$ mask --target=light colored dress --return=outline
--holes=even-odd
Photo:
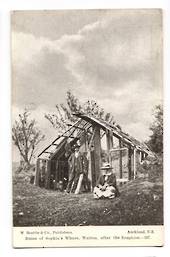
[[[107,198],[112,199],[110,198],[115,198],[116,196],[116,190],[114,186],[115,178],[113,174],[108,174],[110,175],[104,175],[100,176],[97,186],[94,188],[93,195],[95,199]]]

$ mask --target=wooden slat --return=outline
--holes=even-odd
[[[35,179],[34,184],[37,186],[39,186],[39,182],[40,168],[40,159],[38,158],[36,162],[36,168]]]
[[[52,144],[51,144],[43,150],[38,156],[39,157],[49,148],[50,148]]]
[[[122,148],[122,142],[120,138],[119,141],[119,148],[120,146],[119,153],[119,168],[120,180],[123,176],[122,163],[122,151],[121,146]]]
[[[132,178],[132,173],[131,160],[131,149],[129,146],[128,153],[128,179],[131,180]]]
[[[134,170],[134,180],[136,177],[136,149],[134,147],[133,154],[133,159],[134,157],[133,162],[134,168],[133,166]]]
[[[53,145],[54,145],[56,141],[67,133],[71,131],[72,128],[73,130],[73,126],[71,127],[61,135],[60,135],[48,146],[38,155],[38,157],[42,156],[40,155],[44,153],[44,151],[45,151]],[[74,123],[73,125],[74,125],[78,124],[81,120],[80,118],[79,120]],[[74,127],[74,131],[72,131],[70,135],[72,135],[74,133],[75,129]]]
[[[97,180],[96,176],[95,167],[95,162],[94,151],[90,151],[90,161],[89,159],[90,165],[90,169],[91,175],[90,173],[91,177],[91,190],[93,190],[93,189],[96,185]]]
[[[58,171],[59,161],[57,161],[59,160],[55,161],[55,171],[56,171],[55,175],[55,179],[54,190],[58,189],[57,188],[58,176]]]
[[[52,144],[53,146],[55,142],[60,138],[62,137],[60,136],[62,136],[69,132],[73,127],[70,127],[70,128],[61,135],[60,135],[53,141],[52,142],[52,143],[43,150],[38,156],[39,157],[40,157],[42,153],[48,149]],[[80,119],[73,124],[74,125],[80,122],[81,119]]]
[[[110,149],[110,152],[119,151],[128,150],[128,148],[126,147],[118,147],[120,148],[116,148]],[[122,141],[121,140],[121,142],[122,142]]]
[[[111,141],[110,131],[106,130],[106,138],[107,152],[107,156],[109,163],[111,161],[111,157],[109,153],[110,153],[110,149],[112,148]]]
[[[81,113],[73,113],[73,115],[74,115],[85,120],[94,125],[99,126],[104,130],[108,129],[108,130],[112,131],[113,135],[119,139],[120,139],[130,146],[138,148],[136,147],[138,147],[147,154],[148,152],[148,150],[146,150],[146,147],[142,147],[140,142],[134,138],[130,136],[126,133],[121,130],[120,130],[115,126],[113,124],[109,124],[109,123],[103,120],[93,117],[93,116]]]
[[[77,126],[73,126],[73,127],[77,129],[81,130],[85,131],[83,130],[86,130],[81,127]],[[71,124],[68,124],[68,126],[72,126]]]
[[[94,129],[95,133],[94,134],[94,154],[95,170],[96,178],[97,180],[100,174],[101,158],[101,147],[100,132],[100,128],[99,126],[95,126]]]
[[[64,136],[66,135],[60,137],[68,138],[79,139],[79,137],[69,136]]]
[[[51,168],[51,163],[50,159],[47,163],[47,171],[45,181],[45,188],[48,189],[50,188],[50,182]]]
[[[117,178],[116,181],[119,182],[124,182],[122,183],[127,182],[130,181],[126,178]]]
[[[88,147],[90,149],[94,139],[95,130],[93,128],[93,132],[91,137],[90,140]]]

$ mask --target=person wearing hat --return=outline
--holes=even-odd
[[[82,160],[82,156],[79,151],[80,146],[77,143],[74,147],[74,151],[70,156],[68,160],[70,174],[69,175],[69,179],[66,190],[66,193],[74,192],[77,186],[77,184],[79,180],[80,174],[83,173]]]
[[[120,195],[116,182],[116,177],[114,173],[112,172],[112,168],[110,164],[109,163],[105,163],[101,169],[102,173],[99,178],[97,184],[95,188],[94,187],[93,195],[95,199],[108,198],[115,198],[115,197]]]

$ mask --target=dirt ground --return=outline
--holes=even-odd
[[[31,184],[21,176],[16,176],[13,180],[13,222],[14,226],[69,226],[73,225],[75,226],[98,225],[159,225],[163,224],[163,189],[162,180],[159,178],[139,178],[126,184],[120,188],[121,194],[119,198],[111,199],[94,200],[92,193],[85,193],[77,195],[73,194],[67,194],[60,192],[40,188]]]

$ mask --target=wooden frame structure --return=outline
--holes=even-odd
[[[68,175],[68,168],[67,164],[68,158],[66,155],[67,141],[70,140],[70,144],[71,148],[79,139],[81,147],[81,151],[87,153],[89,161],[89,172],[88,176],[91,183],[91,190],[96,184],[96,182],[99,176],[100,168],[102,164],[101,150],[101,140],[104,134],[106,135],[107,155],[107,161],[112,162],[112,153],[116,151],[119,153],[119,169],[118,180],[122,181],[127,180],[135,179],[137,171],[137,163],[143,160],[148,154],[149,150],[146,146],[124,132],[116,126],[105,121],[94,117],[93,116],[80,113],[76,113],[77,121],[72,125],[68,124],[68,128],[63,134],[58,136],[54,141],[39,154],[37,159],[36,168],[35,184],[39,186],[40,175],[41,171],[41,162],[46,162],[45,169],[45,181],[44,188],[51,188],[51,179],[53,182],[53,189],[57,189],[57,184],[60,180],[64,181],[65,179],[67,185]],[[125,149],[127,153],[128,178],[125,179],[123,175],[123,167],[122,162],[123,156],[122,154]],[[119,147],[117,148],[114,147],[114,137],[119,141]]]

